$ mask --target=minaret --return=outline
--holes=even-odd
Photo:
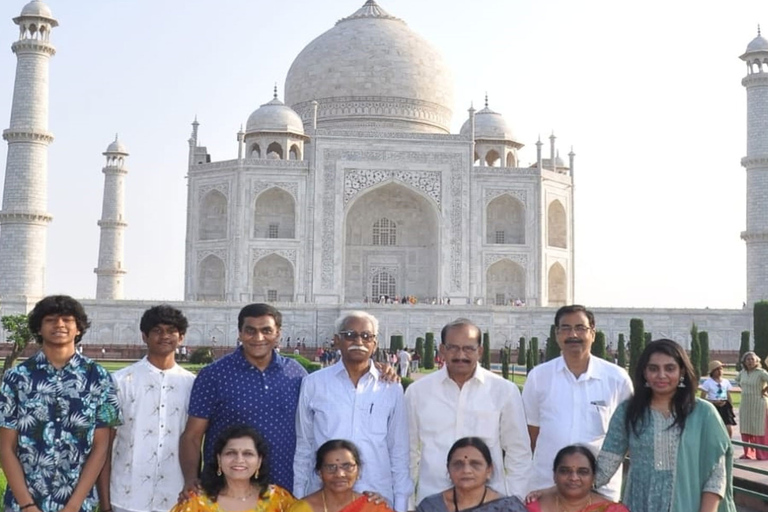
[[[106,164],[102,171],[105,175],[102,216],[98,223],[101,229],[98,266],[94,271],[97,275],[97,283],[96,298],[103,300],[123,300],[123,282],[126,271],[123,267],[124,249],[124,230],[127,225],[124,219],[124,179],[128,172],[125,166],[125,160],[129,153],[116,134],[115,141],[111,143],[103,154],[106,158]]]
[[[740,58],[747,63],[747,74],[741,81],[747,92],[747,153],[740,163],[746,168],[747,178],[747,203],[746,230],[741,233],[741,238],[746,241],[747,257],[747,304],[750,308],[755,302],[768,299],[768,40],[762,37],[758,26],[758,36],[750,42],[745,53]]]
[[[34,0],[23,7],[20,15],[12,20],[19,26],[19,39],[10,46],[17,57],[17,65],[9,128],[2,133],[8,144],[8,149],[2,207],[0,211],[0,300],[33,301],[44,295],[47,225],[53,219],[47,212],[47,172],[48,146],[54,138],[48,131],[49,60],[56,52],[49,40],[50,31],[59,24],[47,6],[38,0]]]

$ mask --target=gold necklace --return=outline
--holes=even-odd
[[[323,512],[328,512],[325,493],[323,488],[321,491],[322,500],[323,504]],[[350,505],[355,499],[355,494],[353,490],[352,493],[352,498],[350,501]]]
[[[560,497],[559,492],[556,496],[556,505],[560,512],[570,512],[564,507],[563,506],[560,501]],[[586,509],[592,504],[591,499],[591,494],[589,494],[587,500],[586,505],[579,509],[572,512],[582,512]]]
[[[227,494],[223,493],[223,492],[219,494],[221,495],[244,502],[253,497],[255,493],[253,487],[251,487],[251,491],[247,494],[244,496],[240,497]]]

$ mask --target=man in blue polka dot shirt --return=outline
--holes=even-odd
[[[300,364],[275,352],[281,336],[282,314],[269,304],[251,304],[244,307],[238,315],[239,346],[235,351],[201,370],[194,384],[190,400],[188,421],[180,442],[180,460],[185,481],[184,494],[197,488],[200,465],[200,448],[204,437],[203,455],[205,463],[213,463],[213,443],[222,431],[230,426],[241,424],[252,426],[262,434],[268,444],[271,482],[289,490],[293,490],[293,463],[296,446],[296,430],[295,417],[301,383],[307,373]]]

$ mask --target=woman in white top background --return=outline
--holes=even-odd
[[[709,377],[698,387],[701,391],[700,397],[709,401],[714,405],[724,422],[729,436],[732,437],[732,429],[736,422],[734,411],[730,394],[733,386],[728,379],[723,378],[723,363],[717,360],[714,360],[709,363],[708,369]]]

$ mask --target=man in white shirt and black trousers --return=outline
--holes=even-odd
[[[410,462],[411,476],[416,486],[415,505],[426,497],[451,487],[446,465],[447,454],[453,443],[460,438],[470,436],[481,438],[490,448],[494,468],[489,486],[501,494],[525,498],[531,461],[531,454],[522,399],[517,386],[478,365],[483,353],[480,328],[468,319],[458,319],[443,327],[441,334],[440,354],[446,363],[442,369],[416,381],[408,387],[405,397],[410,435]]]

